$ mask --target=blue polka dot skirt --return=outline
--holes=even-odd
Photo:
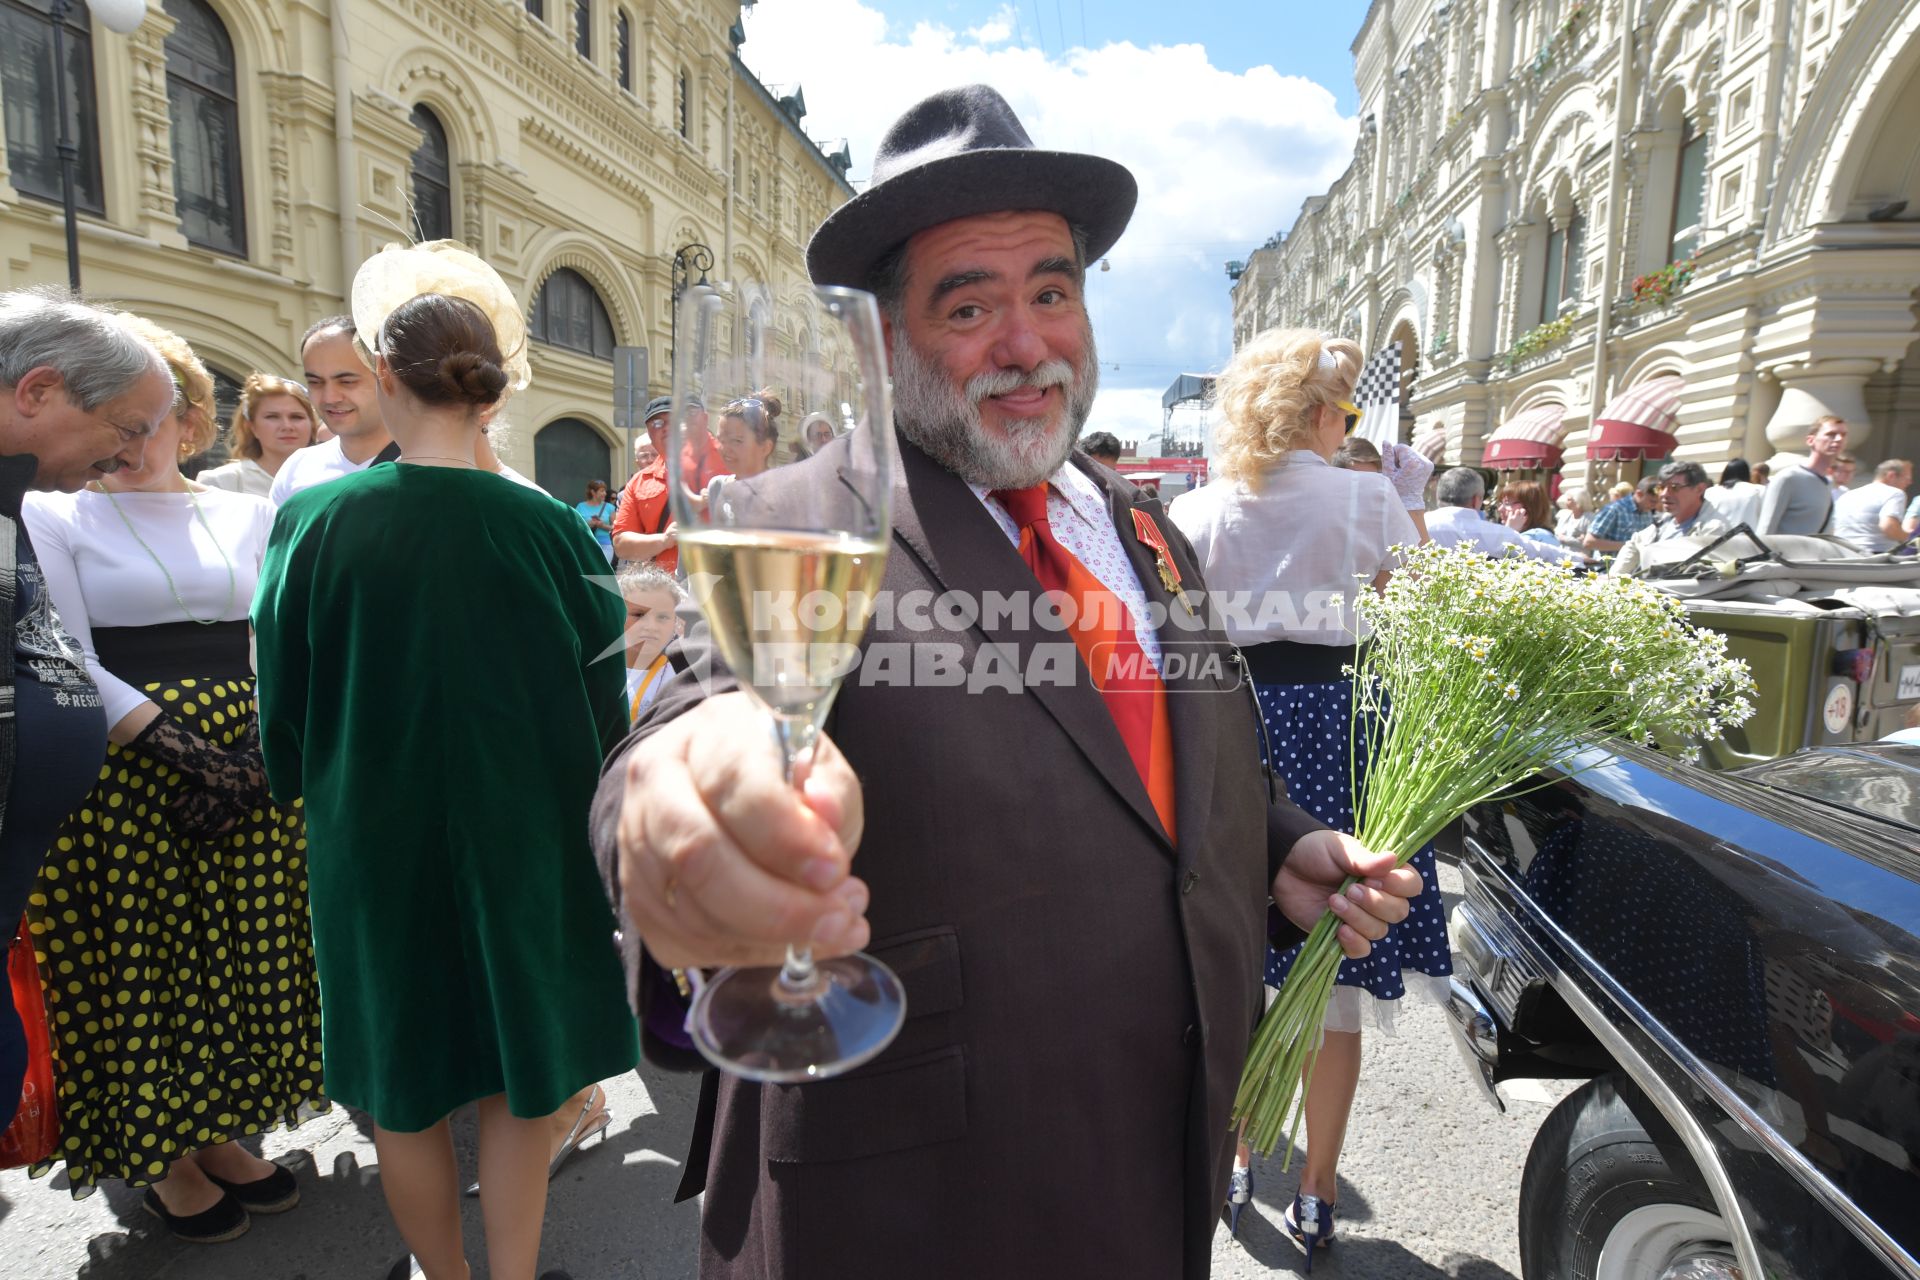
[[[1271,764],[1284,780],[1291,800],[1333,829],[1350,834],[1354,828],[1349,775],[1351,683],[1344,681],[1307,684],[1256,684],[1256,692],[1272,754]],[[1412,990],[1435,1001],[1444,1000],[1452,963],[1442,899],[1437,880],[1434,848],[1430,843],[1409,862],[1422,875],[1423,891],[1412,901],[1408,918],[1391,928],[1365,959],[1342,961],[1325,1025],[1331,1031],[1360,1031],[1362,1010],[1370,1008],[1376,1026],[1391,1032],[1393,1004]],[[1301,948],[1297,945],[1282,952],[1269,947],[1264,979],[1268,987],[1279,988]]]

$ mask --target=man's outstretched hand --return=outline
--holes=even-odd
[[[620,878],[627,915],[653,959],[668,969],[780,963],[787,944],[810,942],[822,958],[859,951],[868,941],[867,887],[849,872],[864,824],[860,783],[835,746],[822,734],[801,788],[788,784],[765,712],[742,691],[718,695],[664,726],[634,749],[627,763],[618,831]]]
[[[1303,930],[1310,930],[1329,908],[1341,919],[1335,935],[1344,953],[1354,959],[1363,958],[1392,925],[1408,917],[1409,901],[1422,890],[1422,878],[1412,866],[1395,868],[1393,854],[1372,852],[1350,836],[1322,829],[1302,837],[1290,851],[1272,886],[1272,896],[1284,916]],[[1341,886],[1348,877],[1360,877],[1359,882],[1342,892]]]

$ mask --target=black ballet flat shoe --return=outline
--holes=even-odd
[[[299,1204],[300,1193],[294,1173],[282,1166],[276,1165],[273,1173],[263,1178],[247,1183],[236,1183],[208,1174],[209,1180],[219,1187],[248,1212],[254,1214],[276,1214],[290,1210]]]
[[[161,1221],[175,1238],[194,1244],[214,1244],[232,1240],[246,1233],[250,1225],[250,1218],[245,1208],[230,1194],[226,1194],[212,1207],[197,1214],[183,1217],[170,1213],[155,1191],[148,1187],[141,1202],[145,1211]]]

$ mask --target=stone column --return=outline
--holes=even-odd
[[[1874,451],[1875,424],[1866,409],[1865,388],[1870,376],[1896,368],[1920,335],[1914,317],[1912,283],[1920,269],[1920,250],[1883,244],[1874,226],[1850,224],[1818,230],[1818,242],[1802,255],[1775,268],[1775,285],[1761,296],[1766,317],[1755,333],[1752,357],[1761,376],[1777,380],[1782,395],[1764,431],[1769,444],[1786,452],[1801,452],[1808,425],[1826,413],[1836,414],[1849,422],[1849,450],[1865,461]]]
[[[180,230],[175,200],[170,110],[167,90],[165,40],[177,24],[157,6],[151,7],[139,28],[126,38],[132,66],[131,99],[138,181],[137,213],[140,231],[161,243],[184,248],[187,242]]]
[[[1773,365],[1762,374],[1780,382],[1781,399],[1766,427],[1766,438],[1776,451],[1802,453],[1810,424],[1828,414],[1836,414],[1847,421],[1849,428],[1848,450],[1857,454],[1859,449],[1872,435],[1873,428],[1863,396],[1868,377],[1882,370],[1883,361],[1871,358],[1842,358]]]

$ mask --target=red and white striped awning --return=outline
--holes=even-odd
[[[1641,382],[1612,398],[1598,417],[1586,450],[1591,460],[1626,460],[1670,456],[1678,444],[1673,431],[1686,382],[1679,375],[1664,375]]]
[[[1537,406],[1514,416],[1497,428],[1488,439],[1483,457],[1483,465],[1500,470],[1525,469],[1551,469],[1561,464],[1562,452],[1559,443],[1564,433],[1562,422],[1566,410],[1561,405],[1550,404]]]
[[[1447,442],[1446,428],[1442,425],[1435,425],[1418,437],[1413,446],[1416,451],[1437,465],[1443,458]]]

